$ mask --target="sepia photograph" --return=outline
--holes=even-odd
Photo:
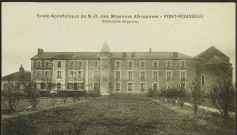
[[[8,135],[151,135],[236,135],[236,128],[236,15],[236,8],[235,3],[197,3],[185,2],[181,3],[169,2],[103,2],[99,3],[91,2],[56,2],[3,2],[1,15],[2,27],[1,63],[2,67],[1,74],[1,135]]]

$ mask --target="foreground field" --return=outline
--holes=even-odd
[[[73,104],[69,106],[55,108],[15,118],[11,118],[2,120],[2,135],[10,134],[8,135],[17,134],[41,134],[43,135],[48,134],[52,135],[65,134],[83,134],[87,135],[110,134],[171,134],[205,134],[222,135],[226,134],[230,135],[234,134],[234,120],[231,120],[228,124],[224,124],[222,118],[215,114],[211,114],[201,110],[195,118],[193,112],[187,108],[182,109],[175,108],[170,105],[165,103],[155,102],[152,100],[144,97],[116,96],[111,96],[85,102]]]

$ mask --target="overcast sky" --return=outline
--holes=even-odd
[[[21,63],[26,70],[30,71],[30,58],[37,54],[37,49],[41,47],[44,51],[53,52],[99,52],[104,42],[107,41],[111,51],[140,51],[148,51],[151,47],[153,52],[171,52],[176,51],[190,56],[194,56],[213,45],[231,58],[231,63],[235,66],[235,4],[233,3],[181,3],[92,3],[3,3],[2,12],[2,76],[18,71]],[[37,14],[66,14],[77,15],[86,14],[109,15],[113,14],[122,15],[157,15],[162,16],[166,15],[189,14],[202,14],[203,18],[193,19],[181,18],[169,19],[165,18],[153,19],[122,19],[125,20],[132,20],[139,21],[139,24],[123,24],[119,23],[115,24],[103,24],[101,18],[93,19],[85,18],[87,19],[76,18],[72,19],[68,18],[61,19],[43,18],[37,18]],[[111,20],[122,20],[120,19],[108,19]]]

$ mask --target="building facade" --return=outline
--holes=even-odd
[[[23,85],[28,85],[26,84],[30,83],[31,79],[31,72],[29,71],[24,70],[23,66],[21,64],[21,68],[20,66],[19,71],[8,75],[4,76],[0,79],[2,79],[1,83],[2,83],[1,87],[2,85],[1,89],[4,90],[5,85],[8,83],[12,82],[14,84],[18,85],[19,87],[20,92],[24,93],[24,90],[25,86]]]
[[[31,79],[36,82],[36,88],[39,90],[46,90],[44,83],[47,82],[51,82],[55,84],[55,87],[51,90],[66,90],[70,91],[79,90],[100,90],[102,95],[108,95],[112,93],[146,93],[150,89],[160,90],[175,86],[186,88],[195,80],[198,80],[201,86],[206,88],[211,86],[227,71],[221,70],[227,66],[232,75],[232,70],[229,57],[224,54],[214,47],[210,47],[205,51],[194,57],[192,57],[176,52],[152,52],[151,50],[147,52],[111,52],[106,42],[100,52],[44,52],[43,49],[38,49],[38,54],[31,58]],[[214,72],[217,66],[219,70]]]

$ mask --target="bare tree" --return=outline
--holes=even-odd
[[[11,114],[14,111],[18,104],[20,99],[19,85],[18,85],[15,83],[11,81],[4,83],[3,89],[2,92],[2,102],[5,108],[6,107],[9,111]]]
[[[190,102],[193,107],[195,114],[197,114],[197,111],[199,107],[204,101],[203,97],[204,93],[204,90],[201,89],[199,82],[196,78],[192,83],[193,84],[189,86],[190,90]]]
[[[30,82],[26,87],[27,96],[28,100],[33,108],[35,108],[38,104],[40,101],[39,97],[39,93],[36,91],[35,84],[34,82]]]
[[[219,80],[217,84],[213,86],[213,88],[210,95],[212,104],[213,104],[223,115],[226,122],[229,117],[228,111],[229,112],[231,108],[233,108],[235,104],[234,99],[235,101],[235,95],[236,85],[233,84],[231,79],[228,77],[224,77],[220,80]]]

